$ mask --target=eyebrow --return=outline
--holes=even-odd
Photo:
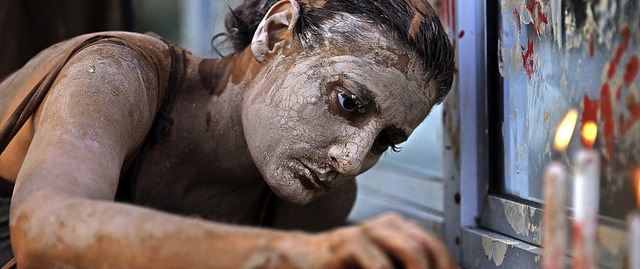
[[[374,111],[378,114],[380,113],[380,109],[376,101],[375,102],[376,97],[375,93],[369,89],[366,85],[355,80],[346,75],[345,74],[345,79],[349,81],[350,82],[354,83],[363,94],[364,95],[363,97],[368,105],[373,108]]]
[[[345,75],[345,79],[352,83],[356,85],[361,92],[363,92],[365,101],[372,107],[374,111],[378,114],[380,113],[380,109],[378,105],[375,100],[376,96],[374,92],[370,90],[367,86],[355,80],[350,78],[349,76]],[[395,131],[397,135],[399,135],[403,141],[402,143],[407,141],[409,136],[405,130],[394,126],[394,127],[389,128]]]

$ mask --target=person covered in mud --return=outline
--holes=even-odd
[[[122,32],[106,32],[79,36],[46,49],[0,84],[0,121],[4,124],[0,134],[0,170],[5,210],[11,197],[10,227],[11,245],[20,268],[73,268],[390,268],[399,264],[409,268],[456,268],[443,243],[414,223],[391,214],[358,225],[342,226],[355,200],[355,177],[375,164],[382,153],[405,141],[434,105],[442,101],[451,86],[454,66],[452,46],[431,6],[424,0],[251,0],[237,7],[227,18],[228,37],[237,52],[220,59],[202,58],[154,36]]]

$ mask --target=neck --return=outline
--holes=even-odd
[[[195,125],[192,129],[194,139],[204,139],[198,143],[207,151],[217,160],[211,160],[215,169],[226,174],[234,174],[233,170],[246,171],[256,169],[247,148],[242,121],[242,104],[252,79],[262,66],[256,61],[250,51],[246,50],[239,53],[220,59],[205,59],[193,61],[191,76],[195,78],[191,80],[195,85],[187,103],[185,107]],[[206,125],[203,129],[202,119]]]
[[[250,77],[253,64],[240,64],[253,61],[241,53],[222,59],[207,59],[194,55],[188,55],[188,67],[183,87],[179,90],[173,105],[172,116],[174,120],[172,135],[152,150],[145,159],[153,169],[146,169],[137,183],[139,189],[153,189],[153,192],[138,195],[139,202],[145,204],[172,205],[171,209],[182,213],[197,212],[207,218],[215,219],[215,214],[232,214],[225,211],[211,211],[212,207],[231,202],[236,204],[221,206],[221,208],[250,208],[254,200],[243,197],[255,197],[264,187],[264,182],[250,155],[245,138],[241,115],[243,99],[247,90],[245,74]],[[172,184],[156,184],[159,178],[170,180],[175,179]],[[207,212],[214,215],[206,216],[201,212]],[[168,204],[167,197],[172,199]]]
[[[249,81],[259,72],[262,66],[254,57],[248,48],[243,51],[220,59],[205,59],[198,65],[198,74],[201,80],[202,84],[212,95],[221,96],[224,91],[237,91],[240,95],[245,91]]]

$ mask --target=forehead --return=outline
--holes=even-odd
[[[362,91],[372,96],[382,117],[393,122],[404,123],[408,126],[400,126],[410,131],[421,122],[429,111],[434,102],[433,91],[429,89],[428,85],[422,76],[416,76],[410,72],[404,73],[391,64],[382,63],[367,56],[351,54],[324,56],[320,54],[315,56],[308,70],[313,70],[314,75],[306,76],[309,83],[316,83],[323,89],[329,84],[339,81],[348,91]],[[304,68],[304,64],[300,62],[302,64],[293,68]],[[389,59],[390,63],[398,59]]]
[[[344,78],[344,86],[350,90],[357,88],[365,88],[371,92],[380,109],[380,115],[392,124],[402,124],[399,127],[411,132],[424,118],[435,102],[435,87],[426,80],[425,72],[421,61],[414,52],[398,45],[373,26],[362,22],[350,15],[344,15],[325,23],[324,36],[316,42],[312,49],[303,50],[290,65],[292,78],[300,79],[299,75],[303,75],[307,83],[317,84],[321,87],[339,77]]]

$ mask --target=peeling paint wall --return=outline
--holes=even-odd
[[[485,253],[487,260],[493,260],[496,267],[501,266],[505,258],[507,250],[507,245],[501,242],[493,240],[489,238],[484,238],[483,236],[482,241],[482,246]]]
[[[499,69],[504,79],[504,115],[505,180],[503,186],[505,192],[530,200],[540,202],[542,190],[541,181],[543,168],[550,160],[553,153],[552,142],[556,124],[572,106],[581,112],[580,122],[592,120],[597,122],[599,129],[595,147],[601,152],[603,159],[603,178],[601,184],[601,213],[621,220],[635,204],[632,175],[640,166],[640,101],[638,97],[640,42],[640,4],[633,0],[501,0],[500,56]],[[567,153],[559,157],[572,170],[573,155],[581,146],[578,126]]]

